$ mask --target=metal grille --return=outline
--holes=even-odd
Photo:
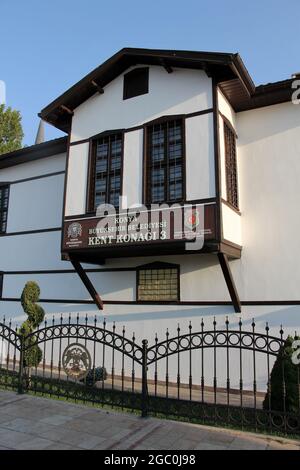
[[[238,209],[239,204],[238,197],[238,188],[237,173],[236,150],[236,138],[234,132],[224,121],[225,154],[226,172],[227,198],[227,201],[231,204]]]
[[[9,186],[1,186],[0,189],[0,233],[4,233],[6,232],[7,222],[8,208],[9,190]]]
[[[148,127],[148,131],[147,180],[147,203],[156,203],[180,201],[183,199],[183,127],[182,120],[176,120],[158,124]]]
[[[100,204],[111,204],[117,208],[119,207],[119,198],[121,191],[122,146],[122,134],[116,134],[103,137],[95,141],[94,146],[94,155],[92,179],[91,192],[91,205],[90,210],[96,210]]]
[[[178,268],[173,268],[163,269],[140,269],[138,272],[138,301],[177,301],[179,298],[179,291],[178,287],[179,283],[179,272]]]

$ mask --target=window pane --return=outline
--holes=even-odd
[[[122,134],[116,134],[110,136],[104,137],[97,140],[96,145],[95,174],[95,178],[93,191],[94,195],[94,209],[96,209],[99,204],[108,203],[118,206],[121,186],[121,182],[122,152]]]
[[[178,284],[179,274],[179,269],[166,269],[161,268],[157,269],[148,269],[140,271],[138,277],[139,281],[138,288],[138,301],[177,301],[179,298]]]
[[[9,187],[7,186],[4,186],[0,187],[0,232],[2,233],[6,232],[7,221],[8,209],[8,201]]]
[[[183,199],[183,156],[182,133],[182,120],[176,120],[153,126],[148,128],[148,173],[147,177],[148,183],[148,202],[153,203],[169,201],[178,201]]]
[[[227,194],[227,199],[234,207],[238,208],[238,191],[237,176],[236,153],[236,138],[234,133],[232,129],[224,122],[224,128],[225,150],[226,176]]]

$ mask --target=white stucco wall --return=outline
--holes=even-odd
[[[66,154],[59,154],[53,156],[21,164],[6,168],[0,170],[0,181],[3,182],[7,181],[12,182],[18,180],[29,178],[62,171],[65,171]]]
[[[237,127],[239,138],[239,159],[240,199],[243,216],[242,228],[243,252],[241,263],[243,267],[244,289],[244,295],[250,299],[254,298],[280,300],[293,300],[300,299],[300,248],[297,241],[300,230],[299,206],[300,156],[300,106],[289,103],[286,103],[250,111],[239,113],[237,117]]]
[[[61,227],[63,201],[62,199],[64,180],[64,174],[60,174],[45,178],[38,179],[10,185],[9,202],[9,208],[7,226],[7,232],[12,232],[44,229],[48,228]]]
[[[66,195],[65,216],[82,214],[86,212],[86,196],[87,188],[89,148],[89,143],[84,143],[76,146],[70,146],[69,152],[68,165],[67,178]]]
[[[186,131],[186,194],[187,200],[194,200],[215,197],[216,193],[215,188],[215,176],[214,153],[213,120],[213,113],[201,115],[185,119]]]
[[[222,202],[222,216],[223,238],[226,240],[241,246],[243,245],[242,238],[242,223],[241,216],[229,207]]]
[[[212,90],[211,79],[202,71],[174,68],[173,73],[168,74],[163,67],[151,66],[149,70],[149,93],[129,99],[123,100],[123,74],[118,77],[104,87],[104,94],[95,93],[92,97],[75,109],[72,124],[71,142],[88,138],[106,130],[127,128],[136,126],[164,115],[175,114],[186,114],[212,108]]]
[[[125,199],[124,201],[123,208],[138,204],[142,204],[143,168],[143,130],[138,130],[125,133],[124,140],[123,172],[123,189],[122,193],[125,198],[127,198],[127,206]]]

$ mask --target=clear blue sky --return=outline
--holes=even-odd
[[[122,47],[139,47],[234,52],[240,53],[255,83],[259,84],[288,78],[292,73],[300,70],[299,26],[300,22],[300,0],[294,0],[225,0],[151,0],[112,0],[108,2],[101,0],[0,0],[0,80],[6,81],[7,95],[7,104],[21,111],[25,133],[24,144],[33,144],[38,124],[37,113],[59,95]],[[63,134],[51,126],[46,126],[46,138],[51,139]]]

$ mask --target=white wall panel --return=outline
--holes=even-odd
[[[64,174],[23,182],[24,183],[13,184],[10,186],[8,219],[7,228],[7,232],[34,230],[49,228],[60,227],[61,223],[63,198]]]
[[[59,154],[57,155],[30,162],[17,165],[7,168],[0,170],[0,181],[4,182],[5,181],[11,182],[22,179],[30,178],[56,172],[65,171],[66,154]]]
[[[55,273],[51,274],[10,275],[5,275],[3,285],[3,297],[20,297],[23,287],[28,280],[36,281],[39,285],[41,290],[41,298],[52,299],[91,300],[91,298],[89,294],[78,275],[79,274],[75,273],[59,274]],[[135,297],[135,272],[120,273],[114,272],[108,273],[89,273],[88,275],[99,293],[103,299],[107,298],[117,300],[132,301]]]
[[[243,245],[242,240],[242,236],[241,232],[242,228],[242,219],[240,215],[223,203],[222,204],[222,215],[223,235],[224,239],[232,242],[241,246]]]
[[[61,240],[61,231],[46,232],[31,234],[7,236],[0,237],[0,271],[10,271],[52,269],[68,269],[70,264],[61,260],[60,248]]]
[[[125,133],[124,140],[123,181],[123,196],[127,197],[127,207],[142,203],[142,191],[143,169],[143,130],[138,130]]]
[[[86,207],[87,176],[88,169],[89,143],[84,143],[82,144],[70,147],[69,154],[68,172],[67,181],[66,201],[65,214],[66,216],[82,214],[85,213]]]
[[[214,154],[213,123],[213,114],[211,113],[186,119],[186,194],[187,200],[192,200],[215,197],[215,177]]]

